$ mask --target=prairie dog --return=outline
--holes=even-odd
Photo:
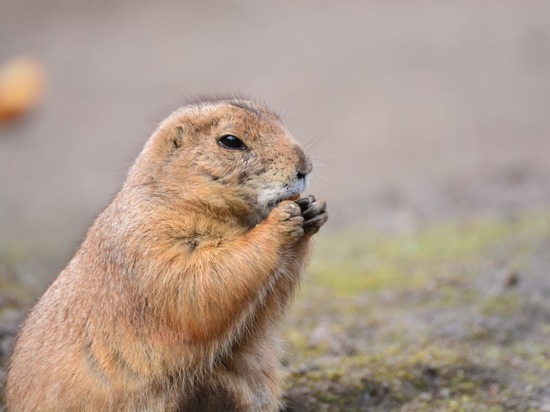
[[[277,115],[258,102],[240,99],[220,99],[186,106],[173,113],[157,128],[134,163],[120,192],[92,225],[80,249],[34,307],[21,328],[11,357],[6,386],[6,402],[9,411],[136,411],[273,411],[280,407],[279,346],[278,325],[307,260],[311,237],[327,220],[326,204],[311,196],[294,201],[305,189],[313,165],[299,144],[282,125]]]

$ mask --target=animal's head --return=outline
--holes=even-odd
[[[141,185],[149,186],[160,196],[167,196],[183,199],[195,199],[198,195],[215,204],[243,202],[262,217],[266,216],[273,207],[283,200],[297,196],[305,190],[312,167],[312,163],[298,143],[283,126],[278,116],[261,104],[254,101],[239,99],[228,99],[202,102],[183,107],[164,120],[150,139],[130,175],[130,180]]]

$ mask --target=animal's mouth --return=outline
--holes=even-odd
[[[258,199],[258,204],[265,209],[266,214],[274,208],[278,206],[281,202],[287,200],[296,201],[300,199],[300,194],[306,189],[307,183],[305,180],[299,180],[289,185],[285,185],[282,187],[268,188],[261,193]]]
[[[296,195],[288,196],[282,196],[272,200],[267,203],[268,208],[271,209],[275,207],[281,203],[283,201],[289,200],[294,201],[298,200],[300,198],[300,194],[294,194]]]
[[[264,203],[263,214],[266,216],[273,209],[278,206],[281,202],[286,201],[296,201],[300,199],[300,192],[296,191],[292,191],[291,193],[280,194],[280,195],[270,199],[268,202]]]

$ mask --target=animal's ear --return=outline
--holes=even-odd
[[[168,137],[172,150],[178,149],[182,146],[185,133],[185,129],[184,129],[183,125],[177,125],[177,126],[173,128],[170,132]]]

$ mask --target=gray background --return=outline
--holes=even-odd
[[[0,128],[0,259],[13,259],[28,282],[49,281],[62,268],[82,239],[88,225],[118,190],[129,166],[158,122],[192,95],[214,93],[241,93],[264,101],[282,115],[288,128],[309,149],[317,164],[310,192],[328,200],[331,214],[329,229],[409,231],[435,220],[456,219],[467,220],[482,215],[512,215],[518,211],[549,207],[550,199],[550,1],[338,1],[266,2],[244,1],[88,1],[0,0],[0,64],[17,54],[30,54],[41,60],[48,72],[48,91],[41,106],[26,118]]]

